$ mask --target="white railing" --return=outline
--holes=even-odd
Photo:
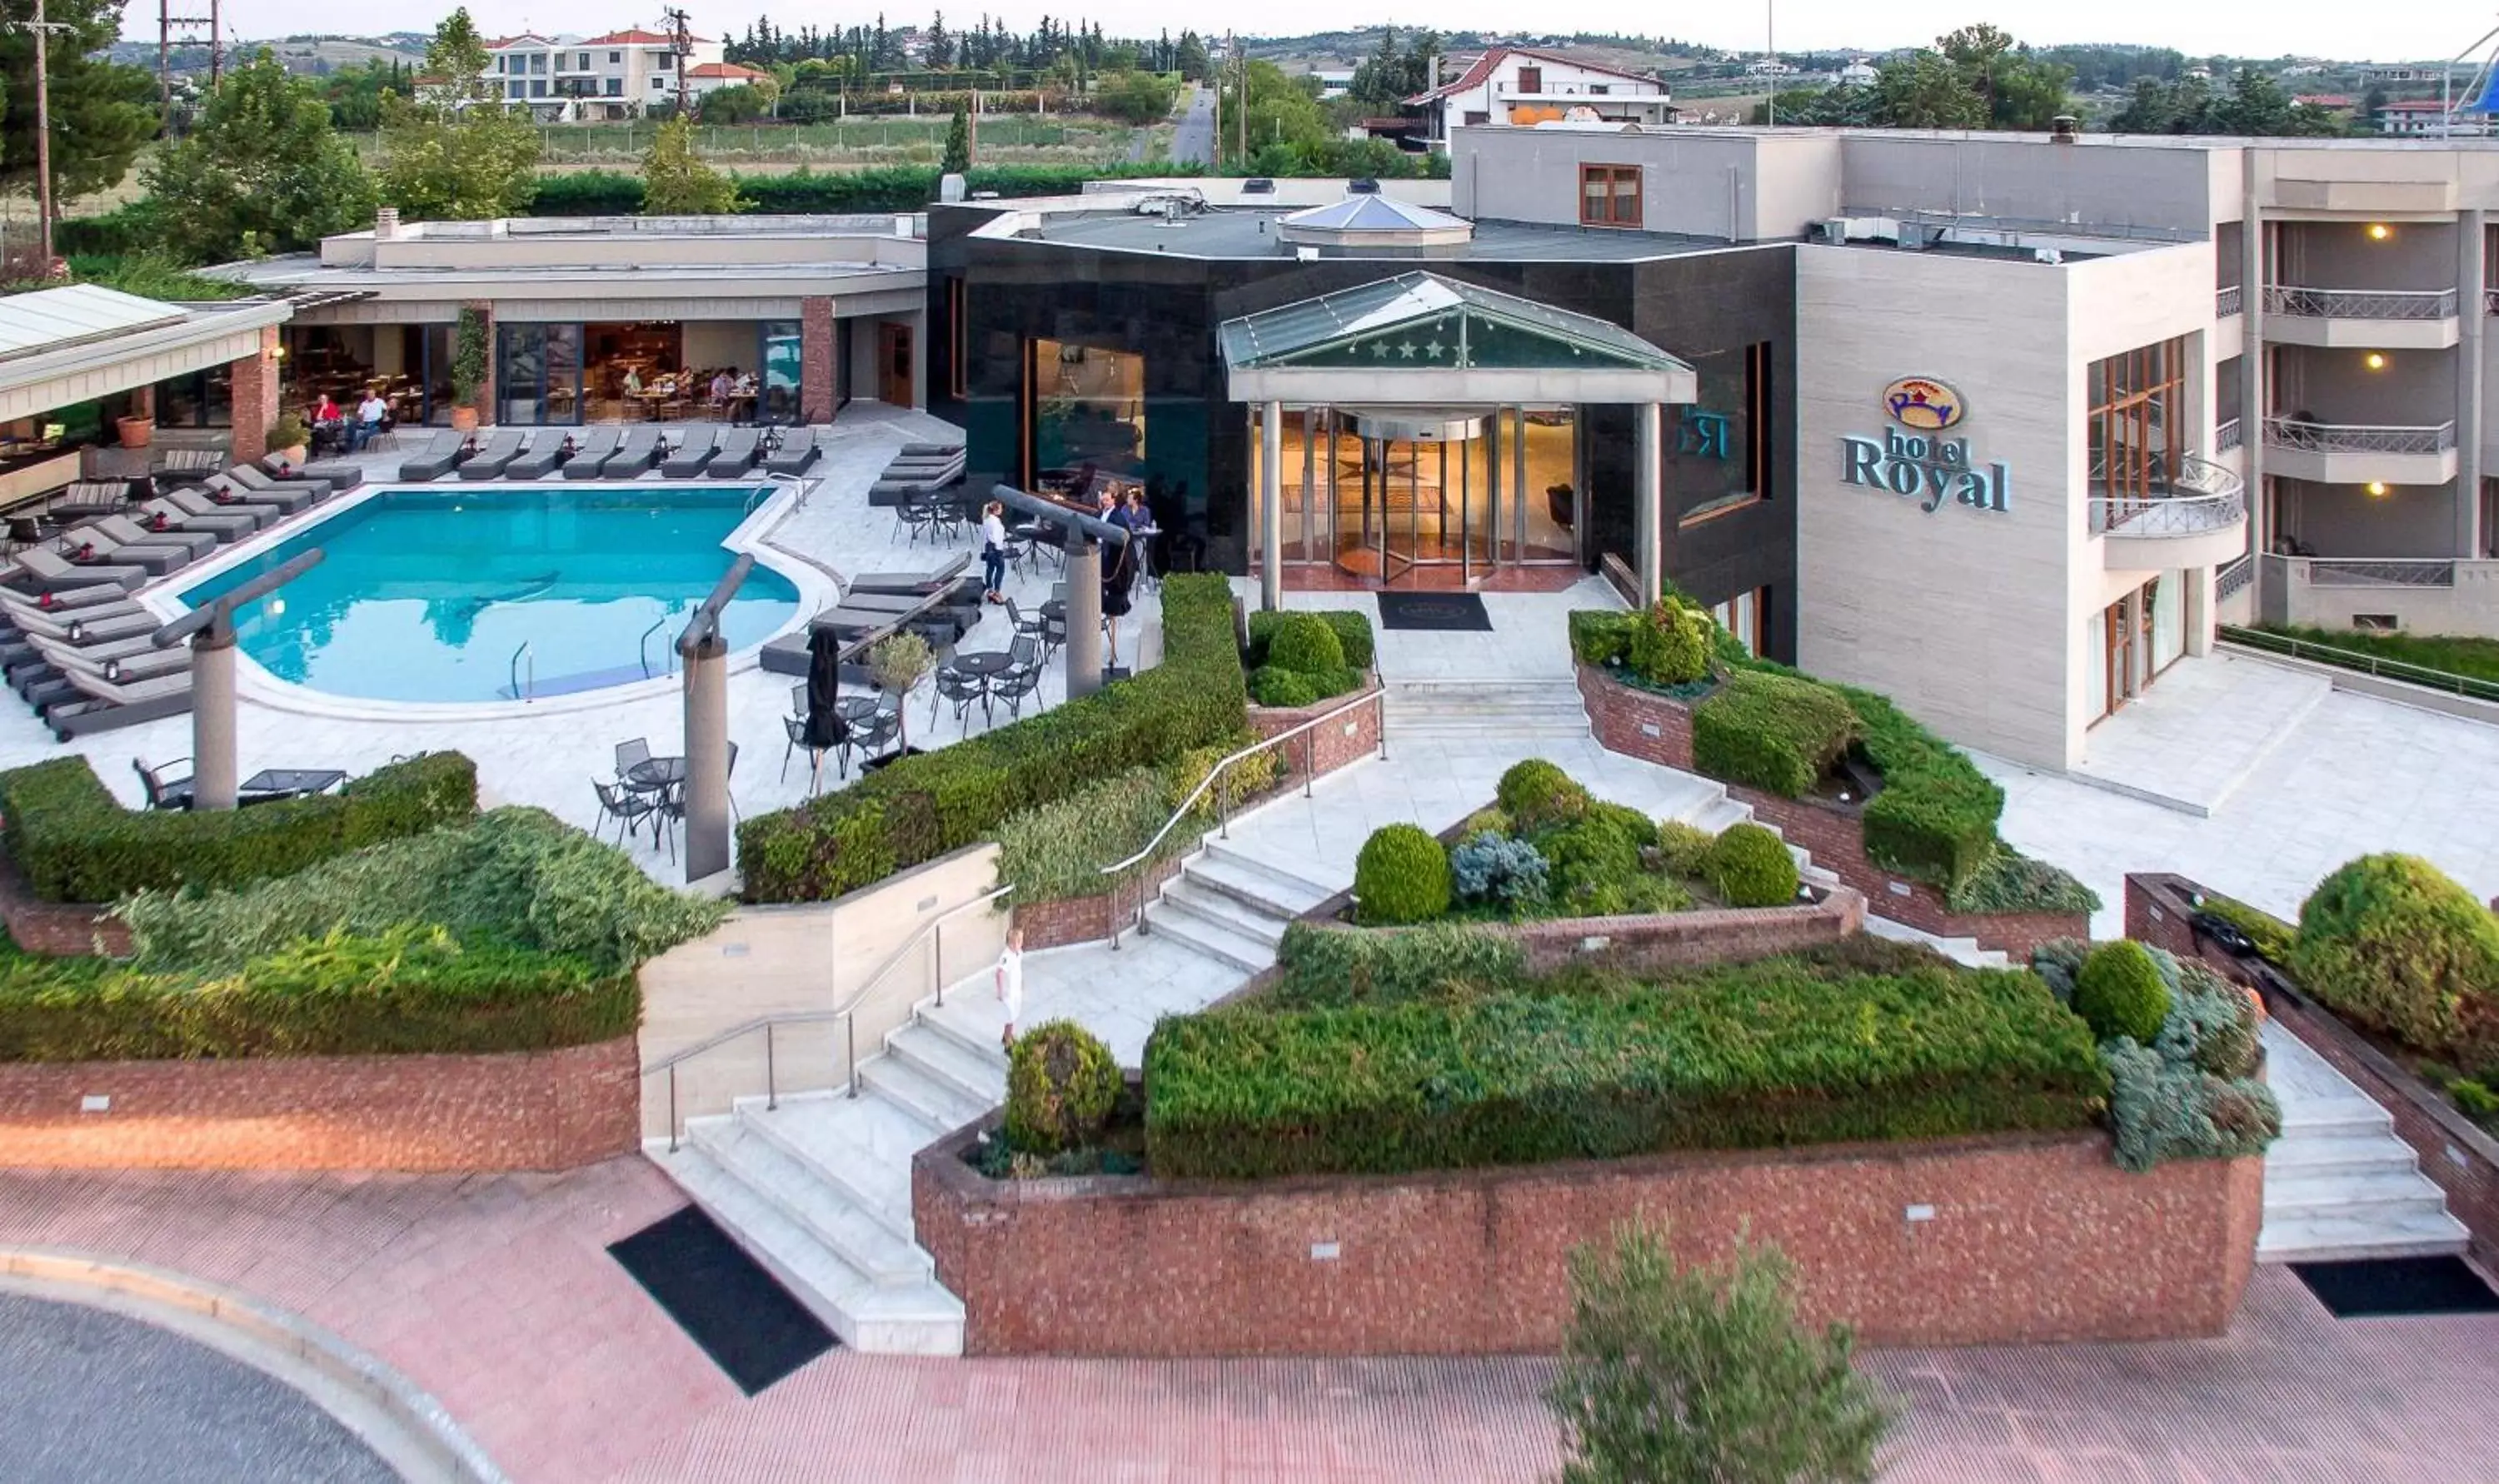
[[[2129,484],[2126,494],[2089,498],[2090,529],[2093,534],[2158,538],[2196,535],[2223,529],[2245,519],[2244,484],[2239,475],[2199,456],[2182,455],[2174,471],[2156,462],[2145,483]],[[2094,491],[2111,488],[2105,464],[2093,468],[2090,483]]]
[[[2265,441],[2270,446],[2320,453],[2439,454],[2454,448],[2456,428],[2452,420],[2439,425],[2409,426],[2340,424],[2273,417],[2265,420]]]
[[[2225,625],[2219,627],[2220,637],[2230,642],[2377,676],[2486,700],[2499,701],[2499,685],[2448,671],[2431,669],[2387,659],[2369,653],[2267,630]]]
[[[2240,449],[2245,445],[2242,419],[2230,418],[2216,426],[2214,445],[2217,452],[2228,452]]]
[[[2417,291],[2363,289],[2337,289],[2270,285],[2263,292],[2266,313],[2295,317],[2341,318],[2409,321],[2433,321],[2456,316],[2458,300],[2454,289]]]
[[[2244,555],[2217,570],[2215,581],[2217,599],[2227,599],[2252,584],[2256,575],[2256,559],[2253,553]]]
[[[2241,315],[2243,311],[2244,286],[2235,284],[2217,289],[2216,298],[2216,317],[2224,319]]]

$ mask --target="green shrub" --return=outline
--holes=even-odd
[[[2499,1093],[2479,1081],[2467,1078],[2456,1078],[2446,1082],[2446,1090],[2457,1108],[2469,1117],[2487,1126],[2499,1121]]]
[[[820,900],[842,894],[992,834],[1008,816],[1065,797],[1089,784],[1138,766],[1168,764],[1189,751],[1242,733],[1248,725],[1229,581],[1218,574],[1179,574],[1161,584],[1165,658],[1159,665],[1084,697],[926,754],[902,758],[830,794],[796,807],[746,819],[739,830],[738,858],[750,901]]]
[[[2025,855],[1999,841],[1981,866],[1964,881],[1946,892],[1946,907],[1953,912],[1972,914],[2012,913],[2095,913],[2101,905],[2096,893],[2066,871]]]
[[[2063,938],[2041,944],[2031,953],[2030,967],[2049,986],[2061,1003],[2070,1003],[2084,962],[2092,948],[2086,940]]]
[[[2076,979],[2071,1007],[2101,1040],[2125,1038],[2149,1045],[2157,1038],[2169,1012],[2171,996],[2150,953],[2138,942],[2123,939],[2096,945],[2085,958]]]
[[[1297,922],[1287,925],[1279,950],[1279,979],[1272,988],[1249,1004],[1260,1011],[1473,999],[1516,988],[1529,972],[1523,949],[1511,938],[1460,924],[1430,924],[1397,932],[1345,929]]]
[[[1544,905],[1549,891],[1549,864],[1533,844],[1516,837],[1481,830],[1467,836],[1448,852],[1455,896],[1462,902],[1496,905],[1514,913],[1534,913]]]
[[[2457,884],[2418,856],[2385,854],[2358,857],[2327,876],[2304,902],[2289,966],[2294,978],[2318,1000],[2365,1028],[2389,1034],[2414,1050],[2474,1069],[2499,1062],[2499,919]]]
[[[2149,1048],[2125,1039],[2110,1039],[2101,1049],[2111,1080],[2109,1117],[2117,1164],[2138,1174],[2165,1161],[2195,1158],[2232,1158],[2258,1155],[2280,1133],[2280,1106],[2264,1083],[2245,1078],[2224,1079],[2171,1062]]]
[[[1313,678],[1300,672],[1268,665],[1250,672],[1249,688],[1250,697],[1257,705],[1281,708],[1295,708],[1312,705],[1318,699],[1318,689]]]
[[[640,1016],[640,995],[632,973],[602,974],[582,959],[490,944],[463,947],[441,928],[401,926],[369,937],[336,933],[288,945],[230,974],[150,974],[100,959],[0,959],[0,1063],[413,1053],[476,1053],[537,1050],[604,1041],[633,1033]]]
[[[1528,758],[1513,764],[1504,772],[1496,788],[1497,805],[1509,816],[1516,831],[1527,836],[1574,820],[1585,814],[1591,802],[1588,792],[1556,764],[1542,758]]]
[[[998,884],[1015,887],[1014,903],[1026,904],[1103,895],[1111,887],[1101,869],[1143,849],[1169,819],[1176,806],[1166,773],[1153,767],[1139,767],[1104,779],[1064,797],[1009,816],[997,824]],[[1165,837],[1162,856],[1194,850],[1200,833],[1182,825]]]
[[[37,897],[48,901],[109,902],[144,889],[232,887],[296,872],[347,852],[470,819],[476,811],[474,764],[458,753],[435,753],[393,763],[349,782],[341,792],[212,812],[127,810],[113,796],[82,757],[64,757],[0,774],[0,836]]]
[[[2260,1045],[2260,1025],[2249,996],[2199,963],[2176,961],[2173,956],[2155,951],[2155,964],[2174,971],[2176,981],[2168,985],[2171,1004],[2153,1047],[2167,1061],[2224,1078],[2240,1078],[2254,1074]]]
[[[1884,696],[1853,688],[1840,688],[1858,718],[1861,751],[1880,773],[1885,785],[1866,805],[1861,818],[1867,855],[1877,863],[1954,891],[1984,866],[1997,847],[1996,827],[2003,806],[2003,791],[1964,755],[1916,722]]]
[[[1282,775],[1284,760],[1280,752],[1271,748],[1236,761],[1200,800],[1199,813],[1211,816],[1227,800],[1234,806],[1257,798],[1272,789]],[[1167,774],[1167,809],[1178,810],[1220,760],[1255,743],[1254,735],[1245,732],[1234,737],[1186,751],[1173,763]]]
[[[1729,827],[1719,834],[1703,859],[1702,874],[1713,890],[1729,907],[1763,908],[1792,905],[1797,900],[1800,885],[1799,867],[1782,839],[1767,827],[1743,822]]]
[[[1558,909],[1567,916],[1617,916],[1635,912],[1637,902],[1658,898],[1634,887],[1644,876],[1640,852],[1645,841],[1654,841],[1654,827],[1644,817],[1617,806],[1593,804],[1581,818],[1535,836],[1535,844],[1550,864],[1553,898]],[[1628,813],[1641,827],[1634,831],[1622,817]]]
[[[1277,628],[1288,618],[1310,617],[1317,619],[1333,630],[1343,654],[1343,664],[1362,672],[1370,670],[1375,662],[1376,642],[1368,614],[1354,610],[1262,610],[1248,617],[1249,662],[1252,667],[1271,662],[1267,651]]]
[[[1857,731],[1856,717],[1845,696],[1832,688],[1802,678],[1757,671],[1739,671],[1692,712],[1693,753],[1696,769],[1710,777],[1793,798],[1808,793],[1847,750]]]
[[[1314,613],[1282,612],[1269,629],[1265,664],[1306,674],[1320,674],[1344,668],[1347,662],[1343,648],[1332,627]]]
[[[1573,610],[1568,616],[1570,639],[1574,658],[1586,664],[1602,667],[1621,665],[1628,660],[1638,614],[1612,610]]]
[[[495,942],[583,959],[600,972],[623,972],[719,924],[728,904],[671,890],[653,881],[623,853],[537,809],[513,807],[491,811],[466,825],[386,842],[319,863],[293,875],[222,890],[143,891],[116,908],[132,931],[135,966],[147,970],[231,973],[294,942],[341,933],[370,938],[406,925],[442,925],[463,943]]]
[[[1605,995],[1520,996],[1256,1014],[1229,1010],[1162,1018],[1145,1051],[1150,1163],[1161,1178],[1267,1178],[1314,1173],[1384,1173],[1627,1155],[1669,1149],[1756,1147],[2089,1126],[2108,1084],[2086,1029],[2027,974],[1929,964],[1890,975],[1837,975],[1795,958],[1765,960]]]
[[[1655,868],[1664,875],[1677,879],[1698,879],[1701,875],[1704,861],[1717,837],[1708,831],[1681,821],[1664,821],[1657,823],[1654,850],[1656,854]]]
[[[1670,597],[1661,599],[1634,617],[1625,660],[1630,670],[1654,686],[1689,685],[1709,675],[1713,620],[1709,614]]]
[[[2225,896],[2208,894],[2199,902],[2200,910],[2235,928],[2248,939],[2262,959],[2279,967],[2288,967],[2298,933],[2294,925],[2250,905]]]
[[[1019,1150],[1047,1155],[1089,1143],[1099,1135],[1118,1100],[1123,1082],[1116,1058],[1104,1043],[1073,1020],[1050,1020],[1018,1038],[1010,1052],[1004,1125],[1009,1142]]]
[[[1444,916],[1451,905],[1452,878],[1445,852],[1435,838],[1414,824],[1397,823],[1375,830],[1358,855],[1353,891],[1358,903],[1358,919],[1366,923],[1396,924],[1427,921]]]

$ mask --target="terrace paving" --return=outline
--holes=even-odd
[[[602,1250],[683,1203],[664,1173],[635,1157],[558,1176],[439,1177],[0,1171],[0,1244],[80,1248],[184,1271],[291,1308],[377,1356],[434,1396],[514,1480],[997,1480],[1266,1481],[1525,1480],[1551,1472],[1558,1443],[1539,1397],[1550,1366],[1540,1358],[1252,1362],[928,1361],[831,1353],[753,1399],[743,1398]],[[2259,1268],[2228,1336],[2206,1341],[1874,1352],[1865,1365],[1909,1400],[1909,1414],[1888,1451],[1892,1481],[2460,1481],[2483,1478],[2499,1436],[2499,1315],[2335,1321],[2286,1270]]]

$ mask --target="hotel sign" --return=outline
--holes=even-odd
[[[1844,484],[1887,490],[1898,496],[1917,500],[1921,510],[1931,514],[1948,500],[1964,507],[2000,512],[2009,510],[2009,466],[1999,462],[1981,467],[1972,460],[1967,437],[1950,438],[1942,436],[1963,421],[1968,408],[1959,393],[1945,383],[1925,377],[1903,377],[1885,387],[1881,403],[1891,424],[1880,436],[1842,436]]]

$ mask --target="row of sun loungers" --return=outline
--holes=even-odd
[[[965,476],[967,455],[963,446],[907,442],[870,487],[867,502],[873,507],[892,507],[959,484]]]
[[[129,599],[123,588],[111,583],[92,583],[37,597],[0,588],[0,669],[60,740],[188,711],[191,701],[188,647],[156,648],[150,637],[164,620]]]
[[[667,478],[737,478],[761,468],[773,474],[801,475],[821,453],[814,428],[792,429],[783,434],[778,448],[764,448],[765,429],[750,427],[690,429],[673,447],[665,445],[661,429],[600,426],[574,432],[499,430],[479,441],[459,433],[441,433],[428,448],[401,463],[401,482],[428,482],[453,475],[463,480],[540,480],[559,476],[570,480],[637,478],[656,471]]]
[[[948,642],[956,639],[979,622],[984,611],[980,578],[966,575],[972,558],[968,552],[941,566],[925,570],[868,573],[851,578],[838,604],[816,615],[804,629],[766,643],[761,655],[761,666],[768,672],[803,675],[809,671],[809,632],[821,629],[845,639],[857,638],[913,613],[912,628],[931,629]]]

